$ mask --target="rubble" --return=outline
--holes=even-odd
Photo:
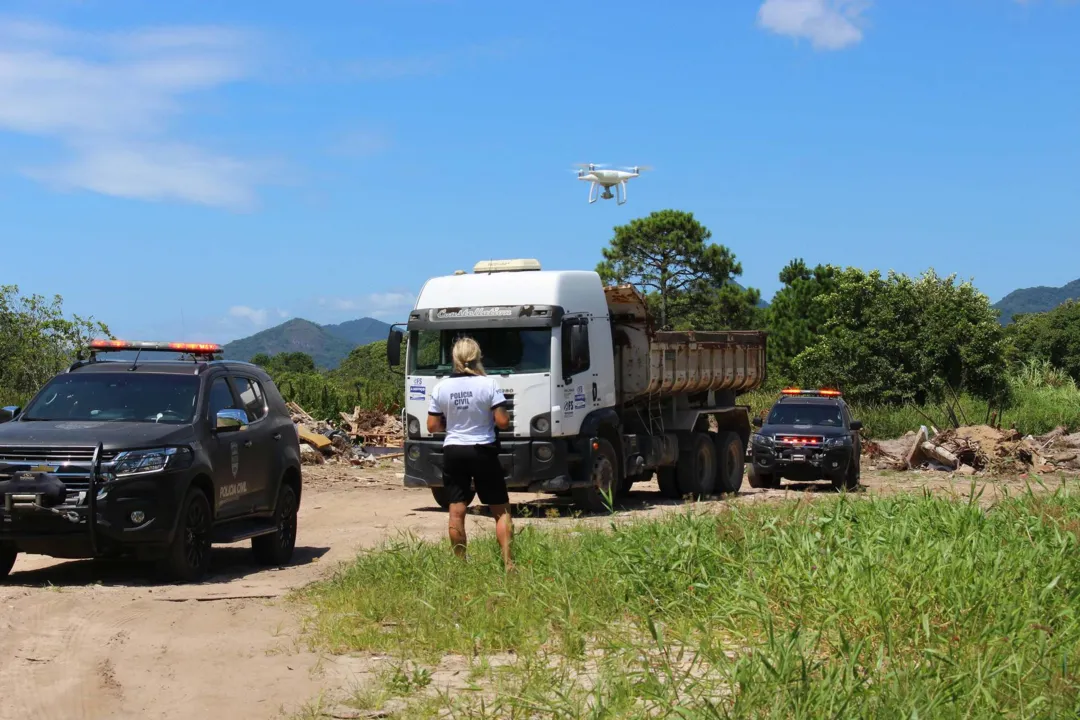
[[[1018,474],[1030,471],[1043,473],[1061,470],[1080,470],[1080,433],[1069,434],[1065,428],[1058,428],[1040,437],[1023,436],[1014,429],[1000,429],[986,425],[964,425],[942,431],[920,427],[919,432],[910,432],[895,440],[864,442],[864,452],[876,470],[930,470],[952,472],[963,475],[988,474],[997,475]]]
[[[301,460],[303,464],[322,464],[331,463],[357,465],[371,465],[384,460],[400,461],[403,451],[404,428],[399,418],[386,414],[357,407],[352,414],[340,413],[342,422],[336,426],[328,422],[316,420],[296,403],[289,402],[287,406],[300,438]]]

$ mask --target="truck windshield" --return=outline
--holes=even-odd
[[[31,403],[21,418],[28,421],[71,421],[150,422],[168,424],[187,424],[193,420],[199,388],[199,378],[189,375],[114,373],[64,374],[53,379]]]
[[[836,427],[842,427],[843,423],[840,408],[832,405],[804,403],[787,403],[774,406],[768,418],[768,425],[802,425]]]
[[[481,347],[483,367],[490,374],[537,373],[549,371],[551,362],[551,329],[492,328],[464,331],[412,331],[410,335],[408,372],[413,375],[444,375],[452,372],[452,346],[459,337],[473,337]]]

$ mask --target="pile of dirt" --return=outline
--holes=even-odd
[[[1080,469],[1080,433],[1068,434],[1064,428],[1058,428],[1042,437],[1022,436],[1014,429],[1001,429],[986,425],[974,425],[930,432],[925,426],[898,439],[864,443],[864,451],[876,470],[931,470],[953,472],[969,475],[984,473],[995,475],[1019,474],[1031,470],[1042,472]]]

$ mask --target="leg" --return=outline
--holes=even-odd
[[[456,502],[449,505],[449,538],[454,552],[457,557],[464,560],[466,556],[467,539],[465,525],[465,520],[467,508],[466,504],[462,502]]]
[[[499,458],[497,446],[477,446],[477,455],[474,466],[474,474],[477,493],[482,503],[488,506],[496,523],[496,535],[501,549],[504,565],[508,571],[513,569],[511,550],[512,534],[512,519],[504,473]]]
[[[504,566],[508,571],[514,569],[511,552],[511,544],[513,532],[512,523],[512,515],[509,504],[490,505],[491,512],[496,521],[496,536],[501,549]]]

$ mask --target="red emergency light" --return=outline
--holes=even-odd
[[[115,351],[135,350],[140,351],[167,351],[184,353],[211,354],[221,352],[221,345],[214,343],[155,342],[137,342],[133,341],[96,339],[91,341],[89,345],[90,349],[98,351],[104,350]]]
[[[786,388],[781,391],[783,395],[790,396],[809,396],[832,397],[839,397],[843,394],[839,390],[831,389],[820,389],[814,390],[810,389]]]

